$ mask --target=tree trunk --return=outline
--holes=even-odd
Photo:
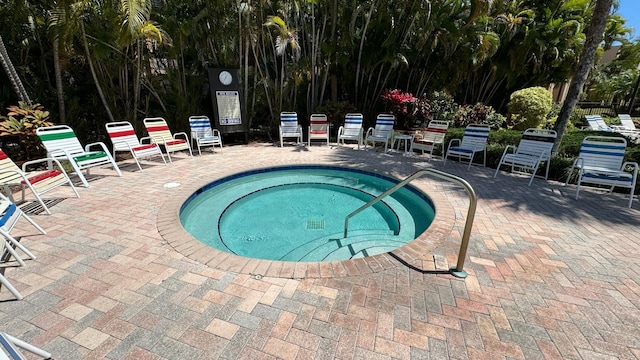
[[[107,113],[110,122],[114,122],[115,120],[113,116],[109,106],[104,95],[104,93],[99,83],[92,60],[91,61],[91,56],[85,31],[84,26],[81,19],[80,24],[82,35],[82,39],[85,51],[87,57],[87,61],[99,96]]]
[[[13,87],[21,101],[31,105],[31,101],[12,63],[5,46],[1,36],[0,37],[0,60],[11,82]]]
[[[59,44],[59,39],[55,38],[53,41],[54,70],[55,74],[55,78],[57,93],[59,116],[59,121],[62,125],[66,123],[66,112],[64,98],[64,90],[62,81],[60,61]]]
[[[553,147],[553,152],[556,152],[564,134],[570,116],[578,101],[579,95],[587,79],[590,69],[593,65],[597,48],[603,39],[606,24],[612,4],[613,0],[597,0],[593,13],[589,28],[586,35],[586,40],[581,54],[576,72],[573,76],[568,89],[567,96],[564,102],[555,125],[555,129],[558,135]]]

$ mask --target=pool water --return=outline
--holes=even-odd
[[[287,261],[336,261],[374,255],[391,251],[411,241],[427,229],[434,217],[435,211],[430,198],[413,187],[404,187],[350,219],[348,237],[343,238],[344,220],[347,215],[395,184],[399,180],[366,171],[330,166],[301,165],[250,171],[218,180],[200,189],[189,198],[182,207],[180,217],[183,227],[198,240],[211,247],[245,257]]]

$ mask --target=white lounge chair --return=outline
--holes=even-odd
[[[614,130],[606,124],[606,123],[600,115],[585,115],[585,118],[591,130],[599,131],[603,131],[610,132]]]
[[[512,172],[517,172],[527,174],[531,173],[530,181],[528,185],[530,186],[541,163],[546,161],[546,170],[543,178],[547,180],[549,171],[551,152],[554,142],[557,137],[557,133],[553,130],[540,129],[530,128],[525,131],[518,146],[508,145],[505,149],[494,175],[494,179],[499,172],[502,165],[510,166]],[[512,150],[511,154],[508,150]]]
[[[160,148],[157,143],[152,143],[150,137],[145,137],[139,140],[132,125],[129,122],[123,121],[121,122],[116,122],[106,123],[105,126],[108,134],[113,145],[113,157],[115,158],[117,152],[129,152],[135,160],[137,165],[141,171],[143,170],[139,160],[143,158],[160,155],[165,165],[167,164]],[[143,143],[146,141],[150,143]]]
[[[7,195],[11,201],[14,201],[11,186],[21,186],[22,202],[25,202],[25,189],[29,188],[46,213],[52,214],[41,197],[41,195],[66,184],[70,186],[76,196],[79,197],[79,195],[65,171],[57,159],[51,158],[46,158],[25,162],[21,170],[0,148],[0,186],[3,186]],[[56,169],[49,170],[27,171],[30,165],[56,163]]]
[[[447,159],[451,156],[457,156],[460,162],[464,158],[469,160],[468,169],[471,167],[475,154],[482,152],[483,154],[483,166],[486,166],[486,144],[490,131],[490,126],[483,124],[471,124],[466,127],[462,140],[458,139],[452,139],[449,143],[443,165],[446,165]],[[452,145],[457,144],[456,147]]]
[[[283,147],[283,140],[286,138],[296,138],[296,144],[302,143],[303,136],[302,129],[301,125],[299,125],[297,116],[297,112],[282,112],[280,115],[280,124],[279,128],[280,142],[280,146]]]
[[[345,116],[345,124],[338,129],[337,142],[339,146],[341,142],[343,146],[346,140],[351,141],[357,141],[358,151],[363,141],[363,115],[360,113],[347,113]]]
[[[308,146],[312,145],[311,144],[311,140],[317,140],[326,141],[327,145],[329,145],[329,123],[325,114],[312,114],[310,117],[310,124],[308,130]]]
[[[106,146],[103,142],[97,142],[88,144],[83,148],[72,129],[68,126],[64,125],[57,125],[53,126],[36,128],[36,133],[42,142],[48,153],[48,157],[52,157],[61,160],[68,160],[77,175],[85,187],[90,187],[85,177],[82,173],[82,170],[86,170],[88,175],[91,168],[106,165],[112,165],[118,176],[122,175],[117,165]],[[95,151],[90,150],[96,147],[101,150]]]
[[[594,136],[586,136],[582,142],[579,154],[575,160],[570,170],[569,175],[565,183],[566,186],[570,179],[574,169],[578,169],[578,174],[576,194],[576,200],[578,199],[580,188],[583,184],[590,184],[610,186],[609,192],[611,193],[615,187],[621,187],[630,189],[630,196],[628,206],[631,208],[634,194],[638,171],[638,164],[634,162],[623,162],[627,141],[622,137]],[[631,168],[631,172],[624,171]]]
[[[376,142],[384,143],[384,150],[386,154],[390,142],[393,136],[394,126],[395,120],[395,116],[390,114],[379,114],[377,117],[375,127],[368,128],[364,141],[365,151],[368,143],[371,143],[374,148]]]
[[[25,263],[21,256],[17,253],[16,249],[19,249],[31,259],[35,259],[37,257],[32,253],[10,233],[15,226],[20,217],[24,217],[29,222],[42,234],[47,234],[44,230],[11,201],[0,193],[0,257],[3,257],[6,250],[22,267]],[[6,287],[19,301],[24,297],[19,292],[5,277],[0,274],[0,283]]]
[[[170,161],[171,163],[172,161],[170,153],[184,150],[188,150],[190,156],[193,156],[189,142],[189,138],[185,132],[181,132],[172,134],[165,119],[158,117],[152,118],[145,118],[143,122],[150,138],[151,138],[152,142],[164,147]]]
[[[447,121],[435,120],[430,121],[426,130],[420,131],[417,132],[412,143],[411,153],[414,150],[421,150],[424,156],[426,150],[429,155],[429,159],[433,157],[434,148],[439,144],[444,154],[444,143],[446,134],[449,124]]]
[[[220,145],[220,149],[222,152],[222,138],[219,130],[211,128],[210,119],[206,116],[190,116],[189,121],[191,132],[192,145],[195,142],[200,156],[201,154],[201,147],[210,146],[214,149],[216,145]]]
[[[619,114],[618,116],[621,123],[621,125],[615,127],[616,131],[629,132],[637,135],[640,134],[640,130],[637,129],[634,122],[629,114]]]
[[[0,360],[27,360],[28,358],[23,355],[18,348],[29,352],[46,360],[51,360],[53,356],[49,353],[24,341],[3,332],[0,332]]]

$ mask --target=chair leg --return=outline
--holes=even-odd
[[[18,300],[22,300],[24,298],[22,294],[1,274],[0,275],[0,284],[4,285]]]
[[[15,239],[11,240],[4,234],[2,235],[6,238],[0,239],[0,241],[4,242],[4,247],[9,254],[21,265],[19,266],[26,266],[26,264],[22,258],[16,251],[13,247],[13,245],[17,245],[19,244]],[[9,258],[10,257],[7,257],[7,262]]]

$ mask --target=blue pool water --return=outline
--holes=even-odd
[[[433,205],[427,195],[412,187],[405,187],[396,192],[350,219],[348,237],[343,237],[345,216],[395,184],[398,180],[372,172],[333,166],[301,165],[262,169],[236,174],[213,182],[196,191],[183,205],[180,212],[181,225],[198,240],[211,247],[245,257],[287,261],[335,261],[375,255],[393,250],[411,241],[427,229],[436,214]]]

